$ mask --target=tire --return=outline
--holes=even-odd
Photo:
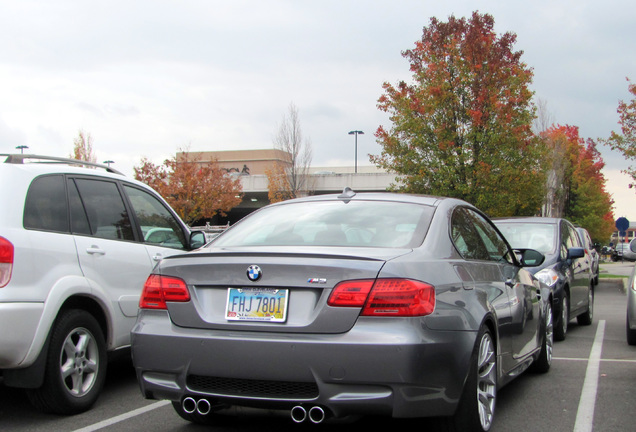
[[[560,316],[553,320],[554,322],[554,339],[557,341],[561,341],[565,340],[570,316],[569,315],[569,300],[567,294],[564,294],[562,301],[561,308],[561,312]]]
[[[551,307],[548,303],[546,310],[544,332],[540,353],[538,358],[531,364],[531,371],[537,373],[544,373],[548,372],[551,366],[553,353],[554,333],[553,316]]]
[[[447,420],[447,430],[457,432],[484,432],[490,430],[493,421],[497,391],[497,358],[493,336],[487,328],[482,328],[478,334],[477,341],[472,354],[470,371],[455,415]]]
[[[630,328],[629,316],[626,319],[626,325],[627,343],[632,346],[636,345],[636,330]]]
[[[580,325],[591,325],[593,320],[594,300],[594,291],[592,287],[589,287],[588,300],[588,306],[586,311],[582,314],[577,317],[577,323]]]
[[[106,345],[102,331],[96,319],[86,311],[74,309],[62,312],[55,322],[51,332],[49,348],[46,358],[44,381],[40,388],[26,391],[29,399],[34,406],[43,412],[68,415],[84,412],[91,408],[98,398],[104,384],[107,366]]]

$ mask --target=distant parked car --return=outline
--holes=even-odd
[[[595,246],[587,230],[581,227],[577,227],[576,229],[579,234],[582,244],[586,250],[586,254],[590,260],[593,277],[593,282],[596,286],[598,283],[600,268],[600,255]]]
[[[215,424],[222,409],[237,406],[286,411],[293,421],[319,423],[327,418],[354,415],[377,415],[399,417],[446,417],[452,431],[488,431],[492,426],[497,390],[529,367],[545,373],[551,365],[553,333],[550,290],[523,267],[540,263],[545,257],[536,251],[513,251],[486,216],[468,203],[456,199],[392,194],[357,194],[347,188],[341,195],[322,195],[275,203],[250,214],[199,251],[164,259],[147,280],[141,299],[138,320],[132,334],[133,361],[143,395],[150,399],[169,399],[178,415],[194,423]]]
[[[73,414],[89,409],[98,398],[106,376],[107,354],[130,347],[130,331],[136,319],[142,286],[155,264],[164,257],[188,251],[204,244],[203,233],[191,233],[162,198],[150,188],[104,165],[55,157],[21,154],[6,155],[0,165],[0,269],[0,370],[5,386],[25,388],[32,404],[43,411],[61,414]]]
[[[629,345],[636,345],[636,266],[634,266],[629,280],[627,296],[627,310],[626,325],[627,341]],[[636,244],[633,240],[630,244],[630,251],[636,254]]]
[[[636,261],[636,253],[631,250],[630,245],[633,240],[629,243],[620,243],[615,246],[612,256],[612,261]]]
[[[580,325],[588,325],[592,324],[594,299],[593,280],[590,259],[586,254],[585,249],[575,228],[569,221],[559,218],[526,217],[528,218],[508,218],[494,219],[493,221],[509,242],[513,248],[531,248],[545,254],[545,261],[539,265],[527,269],[553,290],[553,312],[556,316],[554,336],[556,340],[565,340],[569,321],[575,317]]]

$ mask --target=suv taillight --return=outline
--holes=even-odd
[[[336,285],[328,301],[328,306],[341,307],[363,307],[361,315],[366,316],[423,316],[431,314],[435,307],[435,290],[433,286],[416,280],[394,278],[389,279],[345,281]]]
[[[6,239],[0,236],[0,288],[7,285],[11,278],[13,262],[14,262],[14,248],[13,244]]]
[[[149,276],[144,286],[139,303],[139,307],[143,309],[167,309],[167,302],[186,302],[190,301],[190,296],[185,281],[179,278],[157,275],[154,274]]]

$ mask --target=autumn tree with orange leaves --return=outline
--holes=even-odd
[[[604,243],[611,235],[614,230],[614,217],[611,209],[613,202],[605,187],[605,178],[601,171],[605,165],[594,141],[590,139],[586,140],[580,137],[578,127],[566,125],[557,125],[549,128],[540,135],[549,151],[549,156],[546,160],[549,167],[546,201],[543,216],[564,217],[576,224],[585,227],[595,241]]]
[[[542,164],[543,148],[531,131],[535,111],[529,86],[532,80],[532,71],[521,59],[522,52],[513,50],[517,35],[508,32],[498,37],[494,30],[493,16],[474,12],[470,19],[450,17],[447,23],[433,17],[414,48],[402,53],[409,60],[413,83],[383,84],[384,92],[378,102],[378,108],[390,114],[391,129],[380,126],[376,132],[376,139],[382,147],[381,155],[370,157],[376,165],[401,175],[394,188],[403,192],[433,194],[460,198],[469,201],[492,216],[533,215],[538,213],[542,203],[545,174]]]
[[[155,165],[147,159],[143,158],[139,167],[134,167],[135,178],[147,184],[161,194],[187,225],[191,225],[198,220],[206,218],[211,218],[217,214],[226,216],[228,211],[239,204],[242,199],[242,186],[239,178],[232,178],[214,161],[210,163],[202,163],[197,159],[191,159],[188,152],[181,152],[178,158],[166,159],[162,165]]]

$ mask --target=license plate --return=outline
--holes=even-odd
[[[288,289],[254,288],[229,288],[228,291],[226,309],[226,320],[247,321],[284,322],[286,321],[288,298]]]

